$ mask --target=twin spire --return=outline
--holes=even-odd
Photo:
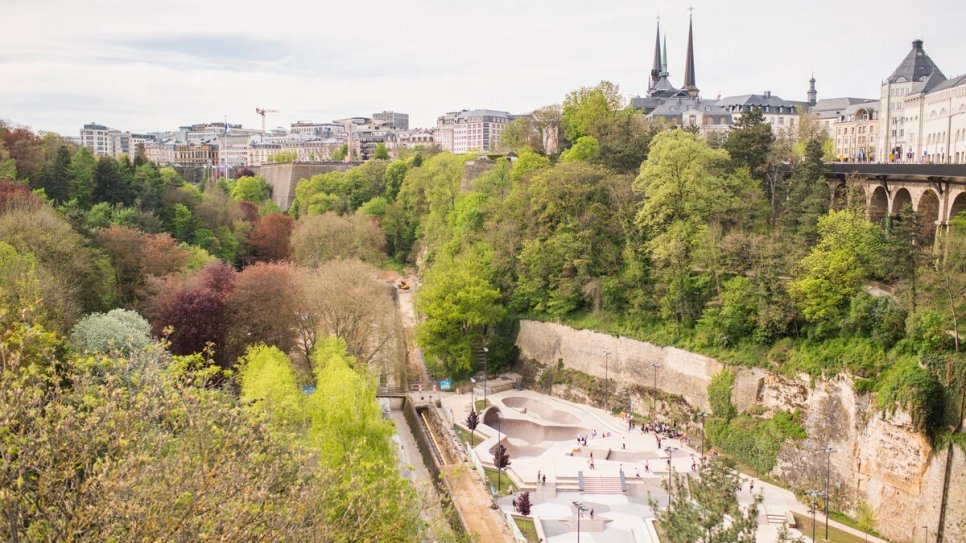
[[[666,80],[669,74],[667,68],[667,44],[665,35],[663,51],[661,42],[660,25],[658,20],[653,64],[650,74],[649,94],[653,95],[662,94],[674,88]],[[696,98],[700,92],[696,85],[693,45],[693,20],[689,20],[689,30],[685,72],[684,88],[675,95],[686,95],[692,98]]]

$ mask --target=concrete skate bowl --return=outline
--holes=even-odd
[[[545,425],[527,420],[507,418],[499,416],[500,411],[496,408],[490,408],[484,415],[483,420],[484,424],[508,437],[519,439],[527,443],[536,443],[546,441],[568,441],[575,440],[579,434],[585,434],[589,432],[586,428],[575,426]]]
[[[574,415],[565,411],[555,409],[548,404],[531,398],[521,397],[509,397],[502,400],[503,404],[509,407],[521,410],[525,409],[527,414],[535,415],[543,419],[554,422],[564,424],[576,424],[580,422],[580,419]]]
[[[518,445],[514,444],[508,440],[504,439],[503,444],[506,450],[509,454],[511,458],[530,458],[537,457],[545,453],[547,449],[543,447]],[[495,452],[496,444],[489,449],[491,455]]]

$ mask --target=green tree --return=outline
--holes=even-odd
[[[270,197],[271,193],[271,187],[262,177],[244,176],[236,180],[230,194],[235,200],[251,202],[251,203],[258,204]]]
[[[349,149],[347,144],[343,144],[342,146],[335,150],[331,151],[331,161],[344,161],[349,153]]]
[[[762,171],[775,140],[770,124],[765,122],[761,109],[755,107],[750,111],[742,114],[732,127],[723,145],[724,149],[728,151],[733,163],[736,168],[745,167],[757,177],[763,178]]]
[[[812,322],[837,322],[843,316],[850,299],[857,293],[878,262],[882,245],[880,229],[860,216],[857,212],[850,210],[832,212],[818,220],[817,228],[820,241],[800,263],[800,272],[790,285],[790,292],[806,318]]]
[[[818,221],[829,211],[830,199],[828,188],[825,182],[822,143],[818,140],[812,140],[807,143],[804,158],[794,166],[789,192],[781,222],[782,226],[793,243],[792,248],[798,255],[818,241]]]
[[[741,507],[738,502],[737,491],[741,484],[738,474],[721,460],[714,459],[702,465],[696,478],[677,477],[674,492],[669,507],[662,510],[657,502],[650,500],[652,509],[658,511],[657,522],[669,543],[755,543],[758,524],[757,518],[761,497],[757,496],[749,506]]]
[[[596,139],[590,136],[580,136],[573,146],[561,153],[560,162],[581,161],[587,162],[596,158],[600,150],[600,145]]]
[[[71,155],[69,149],[65,146],[61,146],[57,150],[53,159],[48,161],[42,169],[39,175],[39,179],[38,188],[42,188],[47,196],[53,203],[63,203],[69,199]]]
[[[390,157],[388,149],[384,143],[380,142],[376,146],[373,153],[373,159],[380,160],[388,160]]]
[[[497,323],[506,312],[500,302],[500,292],[490,284],[485,262],[481,262],[478,255],[467,255],[455,259],[441,258],[425,276],[423,285],[416,296],[416,310],[426,318],[417,328],[417,338],[425,353],[429,355],[431,364],[442,373],[462,378],[472,372],[474,357],[473,346],[482,343],[487,326]]]
[[[112,204],[127,204],[130,199],[129,188],[126,184],[123,173],[114,159],[107,157],[100,157],[93,172],[93,189],[90,197],[96,202],[106,202]]]
[[[75,152],[71,159],[70,172],[70,180],[69,197],[78,201],[81,206],[87,207],[91,204],[92,194],[94,187],[93,174],[98,161],[87,148],[82,147]]]
[[[620,94],[619,87],[607,81],[601,81],[596,87],[583,87],[569,93],[564,100],[563,107],[562,123],[564,134],[569,141],[575,142],[579,137],[590,134],[590,128],[598,119],[615,116],[624,106],[624,99]]]

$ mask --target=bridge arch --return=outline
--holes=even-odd
[[[930,240],[934,239],[936,224],[939,219],[940,207],[940,201],[938,196],[933,190],[929,189],[924,191],[920,197],[916,209],[920,219],[920,234],[923,240]]]
[[[953,200],[950,206],[948,215],[947,216],[947,220],[951,220],[961,213],[966,212],[966,190],[958,194]]]
[[[867,209],[867,213],[869,220],[876,222],[880,222],[885,219],[889,212],[889,198],[884,188],[880,186],[876,186],[869,197]]]
[[[903,187],[896,191],[892,199],[891,214],[896,215],[900,214],[903,208],[907,205],[912,206],[912,198],[909,190]]]
[[[848,205],[848,194],[849,190],[846,183],[835,183],[832,188],[832,194],[831,209],[838,211],[845,209]]]

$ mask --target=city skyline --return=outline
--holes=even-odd
[[[377,2],[337,9],[312,5],[282,12],[214,2],[200,6],[178,1],[142,13],[112,0],[98,3],[95,9],[57,0],[36,4],[19,0],[0,0],[0,7],[14,22],[0,39],[0,119],[73,136],[82,124],[93,122],[137,132],[168,130],[187,123],[226,120],[253,128],[261,125],[255,107],[271,108],[268,127],[285,126],[299,120],[324,121],[386,109],[409,113],[412,127],[431,127],[441,113],[467,108],[494,108],[522,114],[544,105],[561,102],[568,91],[606,79],[619,85],[624,96],[642,95],[647,91],[656,16],[660,13],[662,33],[667,36],[671,81],[682,85],[688,20],[687,4],[668,0],[642,4],[619,0],[589,13],[574,2],[533,2],[520,6],[506,0],[481,7],[421,0],[403,5]],[[804,100],[810,74],[818,80],[819,99],[839,96],[878,97],[879,84],[904,56],[912,39],[923,39],[927,51],[949,78],[965,72],[955,53],[962,48],[951,21],[966,14],[966,5],[944,6],[943,17],[934,17],[940,1],[928,2],[914,13],[904,13],[897,2],[842,5],[826,1],[784,7],[778,17],[756,18],[757,5],[743,0],[725,6],[696,1],[694,14],[697,84],[705,98],[769,91],[788,100]],[[318,22],[304,31],[303,21]]]

